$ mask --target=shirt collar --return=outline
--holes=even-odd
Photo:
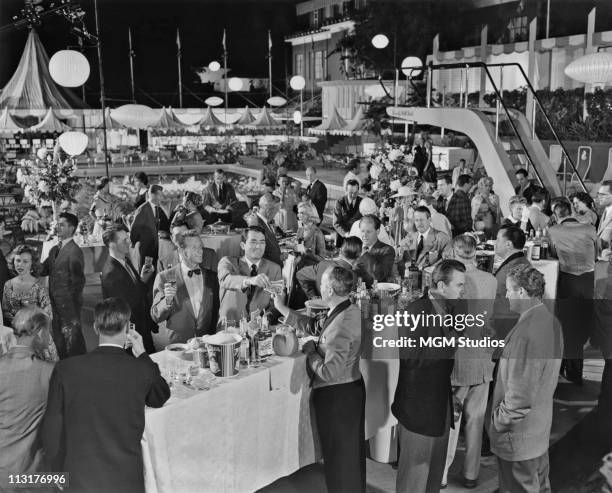
[[[199,268],[199,266],[197,266],[192,269],[187,266],[185,262],[181,259],[180,263],[181,267],[181,271],[183,275],[184,280],[185,279],[188,277],[188,273],[192,270]]]
[[[109,256],[116,260],[123,265],[127,264],[126,263],[126,259],[125,258],[121,259],[121,258],[114,255],[112,251],[111,253],[109,250]]]
[[[268,220],[258,212],[257,211],[257,216],[267,225],[269,224]]]
[[[258,262],[254,263],[250,261],[245,257],[247,256],[243,256],[244,263],[245,262],[248,266],[250,270],[254,264],[258,270],[261,263],[261,258]]]
[[[61,248],[65,246],[66,244],[74,239],[74,236],[72,236],[68,238],[60,241],[59,246]]]
[[[112,343],[101,343],[97,346],[100,347],[116,347],[122,349],[124,349],[124,346],[118,344]]]
[[[418,232],[419,236],[423,236],[423,238],[427,237],[429,234],[431,230],[431,226],[423,233]]]

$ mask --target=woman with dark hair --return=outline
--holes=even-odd
[[[594,199],[586,192],[578,192],[570,196],[574,211],[573,217],[575,217],[578,222],[592,225],[597,229],[599,222],[599,217],[595,209]]]
[[[133,174],[133,182],[136,189],[136,198],[134,204],[134,208],[137,209],[138,207],[146,202],[146,195],[148,188],[149,182],[148,177],[145,172],[140,171]]]
[[[35,250],[27,245],[19,245],[10,254],[8,260],[9,268],[16,277],[9,280],[5,283],[2,299],[2,308],[5,325],[13,325],[13,320],[17,312],[25,306],[36,306],[42,310],[51,318],[52,312],[48,290],[39,274],[40,266]],[[46,347],[37,348],[41,358],[47,361],[58,362],[58,356],[52,338]]]

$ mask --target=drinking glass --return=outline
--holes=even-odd
[[[165,273],[166,283],[171,285],[173,287],[177,286],[176,285],[176,274],[174,270],[172,269],[172,265],[168,263],[168,268],[169,270]]]

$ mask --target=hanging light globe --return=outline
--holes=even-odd
[[[275,96],[268,98],[267,102],[270,106],[274,106],[279,107],[284,105],[288,102],[285,98],[278,96]]]
[[[72,50],[60,50],[53,55],[49,62],[49,71],[52,78],[56,83],[64,87],[78,87],[83,85],[88,79],[90,72],[90,66],[86,57],[80,52]]]
[[[373,37],[371,41],[373,46],[378,49],[383,49],[387,47],[389,43],[389,40],[387,36],[383,34],[378,34]]]
[[[208,106],[212,106],[213,107],[221,105],[224,101],[221,97],[213,96],[206,99],[205,102]]]
[[[290,80],[290,87],[294,90],[298,91],[304,89],[306,82],[304,77],[300,75],[294,75]]]
[[[228,82],[228,86],[231,91],[241,91],[243,87],[243,80],[237,77],[231,77]]]
[[[602,51],[585,55],[571,62],[564,70],[566,76],[578,81],[589,84],[604,85],[605,83],[612,82],[612,53]]]
[[[208,68],[213,72],[217,72],[221,67],[220,63],[216,61],[213,61],[209,63]]]
[[[296,125],[299,125],[302,121],[302,115],[300,111],[299,110],[295,110],[293,114],[293,120]]]
[[[422,67],[424,62],[418,57],[414,56],[410,56],[403,59],[401,63],[401,69],[403,74],[410,78],[419,76],[423,71],[419,69],[407,68],[404,67]]]
[[[69,155],[74,157],[83,153],[87,147],[88,143],[88,138],[86,134],[82,132],[74,131],[69,131],[61,134],[58,139],[61,148]]]

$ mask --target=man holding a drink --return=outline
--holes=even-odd
[[[204,267],[203,258],[204,248],[200,237],[194,230],[177,235],[176,239],[180,262],[167,268],[156,276],[153,292],[153,305],[151,309],[151,316],[156,323],[165,324],[169,332],[168,336],[171,343],[184,343],[191,338],[215,333],[219,309],[219,288],[215,273],[211,270]]]

